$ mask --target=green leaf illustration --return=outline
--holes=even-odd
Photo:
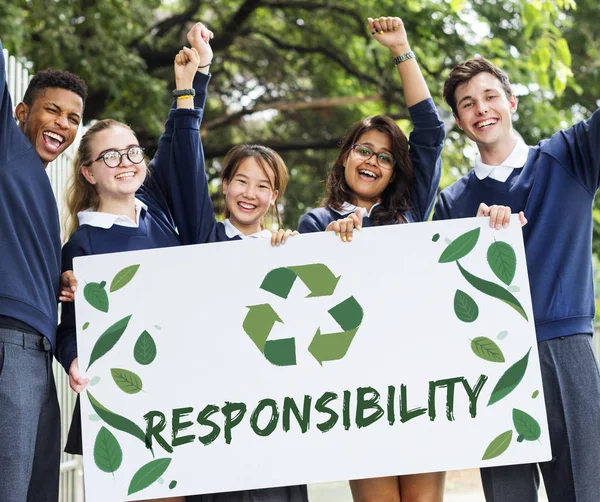
[[[506,330],[502,330],[504,331],[499,332],[497,336],[497,339],[502,340],[508,335],[508,331]]]
[[[514,249],[508,243],[498,241],[490,245],[487,252],[487,260],[494,274],[504,283],[509,286],[514,278],[516,270],[516,255]]]
[[[125,369],[115,368],[111,368],[111,374],[115,382],[120,389],[124,392],[128,394],[134,394],[138,393],[143,390],[143,383],[140,377],[136,374],[130,371]]]
[[[508,368],[504,374],[503,374],[494,388],[488,403],[489,406],[497,402],[505,397],[516,388],[523,378],[528,365],[528,360],[531,349],[531,347],[524,357]]]
[[[451,242],[442,253],[439,259],[439,263],[449,263],[462,258],[468,254],[475,246],[478,240],[480,233],[480,227],[463,234]]]
[[[515,408],[513,410],[513,423],[518,434],[517,442],[522,442],[523,440],[532,441],[538,440],[541,435],[541,429],[539,423],[531,416],[525,412]]]
[[[92,378],[89,383],[90,386],[94,386],[98,383],[100,382],[101,378],[98,376],[96,376]]]
[[[94,421],[95,422],[102,420],[101,419],[98,415],[94,413],[95,414],[90,414],[88,417],[90,421]]]
[[[140,427],[128,419],[109,410],[99,403],[89,391],[86,391],[92,407],[104,422],[116,429],[129,434],[139,439],[146,445],[146,439],[145,434]]]
[[[466,293],[460,290],[457,290],[454,297],[454,311],[459,320],[469,323],[475,321],[479,314],[479,308],[475,301]]]
[[[169,489],[173,489],[177,486],[177,482],[176,480],[172,480],[169,485]]]
[[[157,354],[157,349],[154,340],[150,334],[145,329],[138,338],[134,347],[134,358],[139,364],[143,365],[147,365],[153,362]]]
[[[539,390],[535,390],[537,391],[534,391],[532,395],[532,399],[536,399],[537,398],[539,394]]]
[[[471,345],[472,351],[479,357],[487,361],[494,362],[505,362],[505,358],[500,348],[495,342],[488,338],[483,336],[481,337],[477,337],[471,341]]]
[[[437,242],[439,240],[440,236],[440,235],[441,234],[437,233],[433,235],[432,240],[433,242]]]
[[[89,326],[90,324],[89,322],[85,322],[82,327],[82,330],[86,330]]]
[[[512,440],[513,433],[512,430],[508,430],[497,437],[490,443],[485,452],[481,460],[488,460],[497,457],[506,451]]]
[[[509,285],[507,289],[511,292],[516,293],[520,292],[520,287],[515,285]]]
[[[104,472],[111,473],[115,472],[121,465],[123,457],[123,453],[120,445],[115,437],[107,428],[103,426],[98,433],[95,441],[93,453],[94,455],[94,460],[98,468]]]
[[[109,302],[107,293],[105,289],[106,282],[102,281],[101,283],[96,283],[92,282],[85,285],[84,290],[84,297],[89,304],[93,307],[102,312],[107,313],[109,309]]]
[[[498,299],[510,306],[520,314],[524,319],[528,321],[528,318],[520,302],[508,291],[501,286],[492,282],[480,278],[475,276],[463,268],[459,262],[456,263],[463,276],[471,285],[481,292]]]
[[[114,346],[119,340],[125,331],[132,316],[129,315],[109,327],[97,340],[92,350],[89,363],[87,369],[97,360],[103,356],[114,347]]]
[[[156,481],[160,477],[162,476],[167,469],[172,459],[170,458],[162,458],[160,459],[156,459],[146,464],[135,473],[130,483],[128,490],[128,495],[138,492],[146,488]]]
[[[113,279],[110,286],[110,293],[114,292],[122,288],[130,282],[133,278],[138,270],[140,266],[139,264],[135,265],[132,265],[125,268],[118,272]]]

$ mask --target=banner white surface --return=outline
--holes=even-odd
[[[81,395],[86,495],[87,502],[142,499],[540,461],[551,459],[529,288],[521,232],[516,217],[508,230],[492,231],[484,218],[369,228],[355,233],[352,243],[343,243],[331,232],[294,237],[278,249],[262,239],[76,258],[74,267],[80,286],[76,299],[79,363],[92,382]]]

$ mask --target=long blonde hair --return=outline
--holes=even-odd
[[[227,153],[223,161],[223,165],[221,173],[221,180],[231,181],[244,160],[251,157],[255,159],[267,177],[267,180],[271,178],[268,172],[269,168],[273,174],[273,183],[272,190],[278,192],[278,196],[273,208],[272,221],[276,216],[279,227],[282,227],[282,221],[278,206],[278,201],[281,200],[285,192],[289,176],[287,166],[279,154],[270,148],[261,145],[251,144],[242,144],[234,147]],[[259,223],[264,230],[264,218],[262,216]],[[225,215],[227,218],[231,215],[225,205]]]
[[[91,148],[92,141],[95,135],[100,132],[115,127],[120,127],[129,130],[135,136],[134,132],[128,125],[112,119],[105,119],[97,122],[87,130],[81,139],[73,164],[73,170],[66,189],[67,217],[65,227],[65,238],[67,239],[78,229],[78,213],[87,209],[97,210],[100,202],[96,187],[90,183],[83,175],[82,168],[87,167],[93,162]]]

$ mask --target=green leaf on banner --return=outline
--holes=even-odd
[[[508,368],[504,374],[503,374],[494,388],[488,403],[489,406],[497,402],[505,397],[516,388],[523,378],[528,365],[528,360],[531,349],[531,347],[524,357]]]
[[[532,399],[536,399],[537,398],[539,394],[539,390],[535,390],[537,391],[534,391],[532,395]]]
[[[132,265],[125,268],[118,272],[113,279],[110,286],[110,293],[117,291],[122,288],[130,282],[133,278],[138,270],[140,266],[139,264],[135,265]]]
[[[98,376],[96,376],[92,378],[89,383],[90,386],[94,386],[98,383],[100,382],[101,378]]]
[[[148,487],[164,474],[172,460],[171,458],[163,458],[159,459],[156,459],[142,466],[134,475],[130,483],[128,490],[128,495],[138,492]]]
[[[457,290],[454,297],[454,311],[459,320],[468,323],[475,321],[479,314],[479,309],[477,303],[466,293],[460,290]]]
[[[177,486],[177,482],[176,480],[172,480],[169,485],[169,489],[173,489]]]
[[[468,254],[475,246],[478,240],[480,233],[480,227],[463,234],[451,242],[442,253],[439,259],[439,263],[449,263],[462,258]]]
[[[102,281],[101,283],[96,283],[92,282],[85,285],[84,290],[84,297],[89,304],[93,307],[102,312],[107,313],[109,309],[109,302],[107,293],[105,289],[106,282]]]
[[[488,460],[497,457],[506,451],[512,440],[513,432],[512,430],[508,430],[497,437],[490,443],[485,452],[481,460]]]
[[[143,390],[143,383],[140,377],[136,374],[130,371],[125,369],[115,368],[111,368],[111,374],[117,386],[124,392],[128,394],[136,394]]]
[[[509,286],[514,278],[517,263],[515,251],[508,243],[497,241],[490,245],[487,252],[487,261],[494,274],[504,283]]]
[[[134,358],[140,365],[147,365],[153,362],[157,354],[157,348],[153,338],[145,329],[138,338],[134,347]]]
[[[85,322],[82,327],[82,330],[86,330],[89,326],[90,324],[89,322]]]
[[[123,457],[123,453],[120,445],[115,437],[107,428],[103,426],[98,433],[95,441],[93,453],[96,466],[104,472],[111,473],[115,472],[121,465]]]
[[[505,358],[500,348],[495,342],[484,336],[475,338],[471,342],[471,347],[473,352],[479,357],[487,361],[494,362],[505,362]]]
[[[127,327],[132,315],[129,315],[118,321],[107,329],[97,340],[92,350],[89,363],[86,372],[92,364],[112,349],[122,336]]]
[[[541,429],[539,423],[530,415],[518,409],[514,408],[513,411],[513,423],[518,434],[517,442],[521,442],[524,440],[531,441],[535,441],[539,439],[541,435]]]

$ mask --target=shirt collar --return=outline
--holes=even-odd
[[[94,227],[107,229],[115,225],[127,227],[138,228],[142,209],[147,210],[147,205],[135,197],[134,201],[136,217],[136,221],[131,220],[128,216],[96,211],[92,209],[87,209],[78,213],[79,226],[86,224]]]
[[[356,212],[357,209],[359,209],[359,206],[354,205],[347,202],[344,202],[339,210],[332,207],[330,207],[331,210],[343,216],[352,213]],[[370,217],[372,212],[380,203],[378,202],[373,205],[369,211],[365,208],[361,206],[362,217]]]
[[[486,164],[481,161],[481,157],[479,154],[475,161],[474,171],[478,179],[482,180],[488,177],[502,182],[506,181],[514,169],[522,168],[526,162],[529,152],[529,148],[522,138],[519,137],[515,146],[507,158],[498,166],[491,166]]]
[[[228,217],[223,223],[227,237],[231,239],[237,236],[241,237],[242,239],[249,238],[271,238],[272,234],[269,230],[265,229],[250,235],[245,235],[237,228],[232,224]]]

